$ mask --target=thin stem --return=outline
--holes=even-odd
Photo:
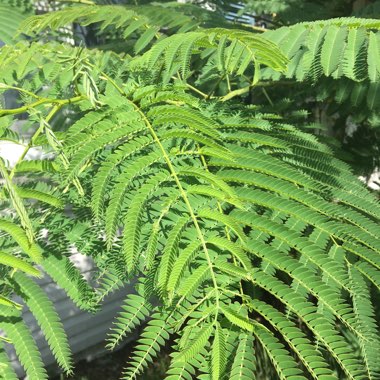
[[[227,87],[229,92],[231,92],[231,85],[229,76],[227,73],[226,77]]]
[[[244,94],[249,92],[253,87],[267,87],[277,85],[284,85],[293,84],[294,86],[294,83],[290,81],[263,81],[252,84],[248,86],[234,90],[223,96],[219,98],[222,102],[229,100],[235,97],[240,96]]]
[[[8,109],[0,110],[0,117],[7,115],[11,115],[23,113],[40,105],[45,104],[56,104],[60,106],[62,106],[66,104],[77,102],[86,98],[82,94],[81,96],[77,96],[69,99],[57,99],[41,98],[37,101],[21,107],[12,109]]]
[[[16,91],[25,93],[26,94],[37,99],[39,99],[41,98],[37,95],[33,93],[22,88],[17,87],[4,84],[5,83],[0,83],[0,88],[16,90]]]
[[[68,3],[74,3],[81,4],[92,5],[96,5],[96,3],[90,0],[59,0],[59,2],[63,3],[67,2]]]
[[[0,341],[2,341],[6,343],[11,344],[12,342],[10,339],[3,336],[0,336]],[[5,365],[4,366],[5,368]]]
[[[203,166],[208,173],[209,171],[209,169],[206,161],[204,155],[200,154],[201,161]],[[225,228],[224,226],[226,236],[229,241],[231,241],[231,237],[228,229],[226,225]],[[219,213],[223,214],[223,210],[219,201],[217,201],[217,205]],[[243,297],[243,290],[241,281],[239,281],[239,286],[242,299]],[[235,256],[232,254],[231,254],[234,265],[238,266],[237,265],[237,262]],[[214,185],[211,186],[214,188]],[[198,149],[199,150],[200,150],[199,146]]]
[[[262,91],[264,95],[272,107],[274,106],[274,104],[270,97],[269,96],[269,95],[265,89],[266,88],[262,88]]]
[[[208,98],[208,94],[205,93],[193,86],[187,83],[186,84],[186,85],[188,88],[202,96],[202,97],[206,99]]]
[[[242,293],[236,292],[237,291],[232,291],[228,289],[224,289],[222,290],[233,295],[237,297],[243,298],[241,299],[246,302],[250,300],[251,298],[248,296]]]
[[[237,96],[239,96],[249,92],[252,87],[252,85],[250,85],[245,87],[244,87],[230,92],[224,96],[219,99],[223,102],[224,102],[233,98]]]

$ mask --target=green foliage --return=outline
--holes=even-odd
[[[70,351],[67,339],[58,316],[54,309],[52,303],[47,296],[35,282],[20,272],[17,272],[13,277],[21,295],[25,298],[27,305],[35,317],[45,335],[45,336],[58,363],[66,372],[70,372],[71,368],[71,362]]]
[[[1,41],[4,43],[14,43],[16,39],[15,38],[16,33],[21,23],[28,17],[32,15],[31,8],[31,4],[29,0],[25,0],[17,2],[10,0],[0,0],[0,26],[1,24],[0,31]]]
[[[12,294],[19,294],[37,320],[61,369],[72,372],[69,346],[61,322],[46,294],[29,275],[48,274],[80,308],[95,312],[107,294],[124,285],[133,283],[137,294],[128,294],[108,337],[108,348],[113,349],[129,334],[144,326],[122,377],[135,380],[170,343],[172,352],[167,379],[230,379],[277,378],[289,380],[346,378],[354,380],[379,378],[377,324],[373,301],[378,297],[380,261],[379,200],[359,182],[348,164],[339,159],[339,148],[293,125],[289,120],[260,108],[229,100],[282,75],[302,81],[313,79],[364,81],[379,85],[377,20],[348,18],[294,25],[259,35],[251,31],[206,25],[202,20],[194,22],[193,8],[165,4],[142,7],[73,6],[54,13],[32,17],[24,22],[22,32],[33,36],[74,22],[95,27],[133,44],[133,55],[54,43],[20,43],[2,48],[0,81],[2,93],[12,89],[20,95],[21,107],[0,110],[4,122],[3,137],[20,145],[23,139],[8,131],[14,116],[25,112],[29,116],[25,127],[33,133],[15,167],[2,162],[1,171],[4,182],[3,209],[9,213],[0,222],[5,241],[0,244],[0,270],[5,280],[0,283],[0,324],[31,380],[47,378],[37,348],[20,315],[21,306],[12,300]],[[95,260],[98,290],[87,283],[69,259],[73,247]],[[56,160],[25,161],[29,149],[39,146]],[[13,378],[4,353],[0,350],[1,371]],[[348,343],[347,336],[351,336],[360,349],[359,353]],[[213,75],[219,75],[216,84],[204,91]],[[160,22],[160,11],[168,16]]]
[[[315,82],[323,75],[330,76],[336,79],[343,77],[359,82],[367,79],[372,82],[378,82],[378,72],[376,55],[378,54],[377,43],[379,33],[370,30],[379,30],[380,24],[378,20],[345,18],[331,20],[297,24],[293,26],[280,28],[273,31],[266,31],[263,35],[275,42],[280,43],[282,50],[290,60],[286,77],[290,78],[294,77],[301,81],[309,78]]]
[[[279,1],[246,1],[246,10],[255,11],[257,22],[264,22],[271,30],[263,34],[273,34],[285,48],[284,53],[293,57],[286,73],[287,78],[267,69],[264,77],[270,80],[263,82],[263,96],[256,94],[255,102],[270,104],[266,109],[272,112],[293,113],[296,105],[299,109],[303,109],[304,118],[318,129],[322,125],[328,126],[329,133],[341,141],[352,156],[349,160],[358,172],[368,176],[378,167],[378,136],[379,90],[377,81],[372,81],[376,75],[376,37],[378,33],[377,13],[378,2],[336,0],[328,1],[289,0]],[[359,25],[363,20],[355,17],[366,17],[373,20],[364,28],[348,28],[344,39],[344,31],[340,32],[335,28],[336,34],[335,43],[337,48],[332,56],[327,54],[329,49],[333,49],[333,39],[335,33],[331,32],[327,41],[327,25],[335,24],[342,17],[352,25]],[[330,73],[327,64],[339,61],[337,70]],[[289,87],[295,90],[291,99],[288,95]],[[324,75],[326,74],[341,79],[333,81]],[[358,127],[350,138],[351,126]],[[301,25],[309,29],[303,33]],[[301,83],[297,86],[292,80],[296,80]],[[299,20],[304,23],[295,25]],[[248,87],[243,94],[248,94]],[[337,43],[342,39],[342,44]],[[326,44],[328,40],[332,43]],[[368,51],[369,43],[371,47]]]
[[[133,294],[129,294],[122,307],[123,311],[119,315],[116,322],[111,334],[110,334],[108,339],[109,341],[108,348],[112,349],[120,342],[123,337],[129,333],[133,332],[147,317],[152,307],[151,305],[147,304],[145,298],[141,296]]]
[[[34,380],[41,379],[46,379],[48,378],[41,359],[40,354],[30,332],[24,322],[20,318],[14,317],[4,318],[3,316],[0,325],[1,329],[9,336],[21,363],[24,367],[29,377]]]
[[[106,32],[106,41],[100,45],[106,48],[129,45],[127,41],[133,40],[134,52],[138,53],[142,51],[155,40],[160,39],[163,30],[167,33],[184,32],[195,29],[200,25],[212,25],[215,15],[200,8],[183,5],[179,7],[174,3],[165,3],[163,4],[130,6],[105,5],[101,6],[97,5],[81,5],[65,8],[49,14],[30,17],[21,24],[20,31],[26,34],[45,32],[47,28],[53,31],[66,26],[75,22],[85,26],[95,27],[99,36]],[[225,23],[222,18],[218,18],[219,25]]]
[[[346,0],[332,0],[328,2],[321,0],[246,0],[244,3],[245,7],[244,11],[255,12],[260,21],[262,16],[266,22],[272,22],[276,25],[280,23],[285,25],[294,24],[298,22],[318,20],[323,20],[342,16],[346,17],[351,15],[357,6],[360,8],[354,14],[360,17],[372,17],[376,14],[371,7],[372,4],[368,5],[368,10],[360,9],[366,2]],[[267,16],[272,15],[273,19]]]

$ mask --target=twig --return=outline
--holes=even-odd
[[[0,110],[0,117],[7,115],[12,115],[22,113],[34,108],[40,105],[45,104],[56,104],[60,106],[62,106],[66,104],[77,102],[86,98],[82,95],[80,96],[75,97],[68,99],[57,99],[41,98],[41,99],[37,101],[21,107],[12,109],[6,109]]]

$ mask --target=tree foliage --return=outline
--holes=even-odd
[[[263,379],[376,379],[380,377],[378,328],[373,301],[378,295],[380,280],[380,206],[377,199],[354,175],[349,165],[340,159],[340,149],[334,143],[300,128],[292,115],[285,116],[236,100],[261,86],[295,76],[300,81],[323,78],[335,84],[341,76],[355,84],[367,81],[370,86],[378,86],[380,74],[377,57],[379,20],[342,18],[284,27],[263,34],[233,25],[210,25],[211,14],[194,6],[165,5],[127,6],[73,5],[56,12],[26,18],[19,30],[30,39],[0,48],[0,90],[4,96],[11,90],[19,93],[20,107],[0,109],[1,139],[24,145],[24,152],[13,167],[3,160],[0,167],[3,178],[0,267],[1,274],[0,327],[6,334],[0,339],[12,344],[30,379],[47,379],[39,352],[12,296],[19,294],[36,318],[60,367],[69,374],[73,366],[67,337],[51,302],[33,278],[47,273],[79,307],[94,313],[108,293],[126,284],[135,283],[135,293],[128,295],[108,337],[107,348],[114,349],[126,335],[144,326],[122,378],[136,379],[168,343],[171,347],[171,362],[166,379]],[[104,44],[98,50],[51,41],[51,35],[71,22],[93,27]],[[69,259],[72,247],[96,261],[98,288],[87,283]],[[19,115],[27,113],[26,127],[33,135],[27,143],[10,127]],[[2,349],[0,375],[5,379],[16,378]],[[38,147],[54,159],[26,160],[30,148]]]

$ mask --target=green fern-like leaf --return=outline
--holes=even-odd
[[[211,355],[212,357],[211,361],[212,363],[212,378],[216,380],[221,378],[224,371],[225,366],[226,362],[226,348],[225,337],[222,328],[217,324],[215,328],[214,338]]]
[[[23,321],[17,318],[7,319],[2,317],[0,321],[0,326],[5,332],[10,339],[15,348],[17,355],[29,378],[35,380],[39,380],[48,379],[46,371],[45,371],[41,357],[35,342],[32,337],[30,332]]]
[[[14,269],[17,269],[22,271],[30,275],[37,277],[41,277],[41,272],[37,269],[28,263],[24,260],[4,252],[0,252],[0,264],[2,265],[6,265]]]
[[[35,282],[20,272],[16,272],[14,276],[15,281],[20,288],[21,294],[29,308],[35,317],[41,328],[58,363],[67,373],[71,373],[72,360],[68,341],[61,322],[55,310],[53,305],[47,296]]]
[[[252,334],[242,333],[239,337],[239,343],[236,349],[236,353],[234,358],[229,377],[232,380],[242,380],[255,379],[256,361],[254,354],[253,342],[254,338]]]
[[[195,357],[206,345],[212,333],[213,327],[212,325],[207,325],[202,327],[202,329],[198,332],[197,337],[192,340],[186,349],[177,356],[175,360],[180,362],[185,361],[186,362]],[[221,365],[220,361],[220,357],[213,360],[218,360],[217,366]]]
[[[135,355],[131,362],[129,367],[122,378],[134,380],[139,373],[151,363],[154,357],[158,355],[160,348],[170,336],[165,322],[166,321],[166,317],[157,313],[152,316],[153,320],[149,321],[147,326],[142,333],[135,349]]]
[[[347,35],[347,30],[343,27],[337,27],[331,26],[328,30],[326,34],[325,39],[321,51],[321,64],[323,68],[324,74],[327,76],[331,75],[337,68],[342,58],[342,54],[345,40]]]
[[[221,309],[226,318],[233,324],[241,328],[242,329],[252,332],[254,331],[254,324],[249,319],[244,317],[237,313],[233,310],[227,307],[221,307]]]
[[[70,260],[63,256],[51,255],[43,259],[43,265],[44,271],[60,286],[75,303],[79,307],[85,310],[93,311],[96,306],[96,295],[93,289],[89,285],[75,266],[71,262]]]
[[[0,175],[4,178],[5,182],[5,187],[7,191],[8,195],[13,206],[20,218],[21,224],[24,229],[29,241],[33,241],[34,237],[33,236],[33,228],[28,214],[26,210],[25,206],[16,190],[14,185],[13,185],[11,176],[9,174],[7,169],[4,164],[2,160],[0,160]]]
[[[292,356],[290,356],[284,348],[282,344],[275,338],[275,336],[268,332],[263,326],[257,325],[255,332],[255,336],[267,353],[271,361],[276,368],[277,373],[281,379],[292,379],[296,380],[306,379],[302,374],[295,361]]]
[[[0,220],[1,239],[0,326],[7,334],[1,339],[13,345],[30,378],[46,378],[36,347],[21,319],[21,306],[11,299],[18,292],[36,317],[59,364],[69,373],[70,357],[61,324],[49,300],[29,275],[37,275],[36,262],[80,308],[94,312],[107,295],[136,278],[135,291],[127,296],[109,334],[108,348],[112,349],[145,324],[123,375],[127,379],[137,379],[154,360],[168,341],[172,343],[167,379],[252,379],[262,377],[298,380],[309,378],[324,380],[342,377],[353,380],[378,378],[375,301],[380,285],[380,207],[377,198],[358,181],[350,166],[339,159],[338,147],[323,135],[310,134],[299,127],[301,117],[314,118],[305,111],[295,112],[290,100],[306,87],[298,83],[289,100],[273,102],[265,88],[283,77],[287,79],[276,84],[292,86],[292,78],[326,87],[320,99],[345,101],[376,108],[379,99],[378,40],[380,21],[354,18],[335,19],[293,25],[259,34],[246,27],[221,22],[210,28],[216,12],[208,13],[191,4],[182,5],[169,3],[134,6],[74,5],[27,20],[21,28],[30,38],[53,38],[49,31],[74,23],[91,28],[94,41],[106,42],[99,50],[56,43],[21,43],[0,48],[0,92],[17,91],[21,107],[0,110],[2,137],[20,145],[22,138],[9,129],[14,114],[29,114],[25,128],[37,127],[20,160],[11,171],[4,162],[1,172],[6,186],[1,198],[6,216]],[[74,250],[93,258],[97,291],[86,281],[69,258]],[[37,146],[52,155],[55,161],[24,161],[28,149]],[[270,104],[279,109],[274,115],[256,103],[261,91]],[[246,104],[233,99],[247,93]]]
[[[3,348],[1,348],[0,351],[0,377],[5,380],[17,380],[18,378],[11,365],[9,362],[8,356]]]
[[[30,243],[28,237],[23,229],[17,225],[9,221],[5,220],[0,220],[0,229],[8,233],[18,244],[23,250],[34,262],[39,263],[42,257],[41,250],[35,243]]]
[[[107,346],[109,349],[113,349],[120,341],[126,334],[130,333],[138,326],[143,323],[145,318],[149,315],[149,312],[152,307],[146,303],[145,298],[138,295],[130,294],[124,302],[123,307],[123,311],[119,315],[114,323],[115,325],[109,335],[108,340],[109,342]]]
[[[323,379],[336,379],[331,370],[327,366],[327,364],[318,349],[312,345],[303,332],[299,329],[290,321],[286,317],[271,306],[260,301],[253,301],[252,307],[266,318],[268,322],[272,324],[283,336],[284,338],[297,354],[313,378],[317,379],[323,376]]]
[[[335,78],[346,77],[354,81],[361,81],[368,79],[372,82],[377,82],[379,78],[378,60],[378,44],[379,32],[374,30],[378,30],[380,25],[377,20],[345,18],[307,23],[301,23],[294,26],[286,27],[264,33],[264,36],[275,42],[281,42],[283,51],[290,61],[286,75],[289,79],[294,77],[298,80],[309,78],[316,82],[322,75],[331,76]],[[267,70],[265,75],[279,80],[278,75],[274,71]]]
[[[62,208],[63,204],[61,200],[54,196],[50,194],[46,193],[33,189],[18,187],[17,186],[16,191],[21,198],[28,198],[37,200],[51,205],[58,208]]]
[[[10,3],[4,2],[0,5],[0,12],[1,26],[0,33],[2,37],[2,41],[5,43],[10,44],[14,43],[17,39],[16,37],[17,31],[20,25],[27,17],[31,15],[30,9],[20,6],[18,7]]]
[[[378,377],[380,371],[378,363],[376,359],[379,355],[380,349],[378,338],[378,329],[374,317],[374,311],[369,297],[368,296],[368,289],[362,274],[354,267],[350,267],[350,278],[353,283],[353,287],[356,291],[353,297],[355,315],[358,321],[358,327],[363,333],[363,337],[360,341],[363,352],[363,356],[365,361],[369,379]]]
[[[165,57],[165,81],[169,81],[176,69],[174,65],[180,58],[179,64],[182,76],[186,78],[188,76],[190,57],[202,46],[215,47],[219,50],[219,55],[221,49],[225,49],[228,60],[223,68],[229,72],[237,72],[240,74],[244,73],[251,62],[266,65],[276,70],[284,70],[286,62],[285,58],[277,49],[274,45],[258,36],[242,31],[231,32],[231,30],[218,28],[197,32],[189,32],[185,34],[177,34],[167,38],[159,42],[149,51],[143,57],[143,62],[147,62],[148,66],[153,68],[157,63],[161,57]],[[223,47],[228,44],[227,48]]]
[[[368,57],[367,61],[368,65],[368,75],[371,81],[376,83],[379,79],[380,71],[378,61],[379,56],[380,52],[380,45],[379,34],[377,33],[370,32],[369,35]]]

